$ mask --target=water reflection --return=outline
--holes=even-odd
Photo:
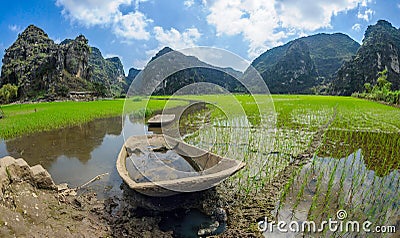
[[[372,170],[379,176],[384,176],[390,173],[391,171],[400,169],[400,133],[382,133],[366,131],[363,132],[359,131],[333,130],[328,130],[325,135],[325,140],[322,147],[319,151],[318,156],[322,157],[343,158],[347,157],[361,148],[363,156],[363,159],[367,169]]]
[[[364,161],[366,161],[363,150],[359,149],[347,157],[339,159],[316,157],[313,162],[304,166],[296,177],[293,179],[290,190],[286,190],[286,198],[281,201],[280,208],[275,213],[277,221],[284,221],[288,224],[293,221],[301,223],[308,221],[313,221],[318,225],[330,218],[337,221],[337,210],[345,210],[347,214],[347,220],[363,222],[367,220],[374,225],[394,225],[398,224],[399,218],[399,184],[400,174],[398,170],[394,170],[384,176],[378,176],[376,172],[368,168]],[[384,237],[384,234],[365,233],[361,229],[359,233],[349,233],[344,235],[339,231],[334,234],[326,228],[323,233],[302,234],[293,232],[281,234],[273,233],[274,237],[296,237],[301,236],[308,237],[308,235],[322,237]]]
[[[119,187],[121,180],[115,168],[115,161],[124,141],[122,134],[122,128],[124,123],[124,133],[131,135],[139,135],[144,133],[148,129],[144,124],[126,119],[122,122],[121,117],[115,117],[113,118],[101,119],[90,122],[83,125],[45,132],[38,133],[7,141],[0,141],[0,157],[10,155],[17,158],[22,157],[31,165],[40,164],[48,170],[56,183],[67,182],[72,187],[79,186],[97,175],[105,173],[110,173],[101,180],[101,184],[96,184],[100,187]]]

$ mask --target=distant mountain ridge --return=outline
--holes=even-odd
[[[312,88],[325,84],[331,81],[334,74],[344,62],[349,60],[356,52],[360,45],[348,36],[341,33],[329,34],[321,33],[315,35],[304,37],[291,41],[284,45],[270,49],[262,54],[253,61],[251,65],[259,72],[268,86],[271,93],[312,93]]]
[[[94,91],[103,96],[117,96],[125,94],[133,82],[133,89],[154,87],[153,95],[172,94],[190,84],[198,82],[206,82],[218,85],[228,91],[242,93],[247,91],[239,81],[251,75],[250,68],[243,73],[230,68],[222,68],[208,64],[193,56],[186,55],[167,46],[154,55],[143,70],[131,68],[126,77],[121,61],[118,57],[104,58],[99,49],[89,46],[87,39],[82,35],[72,39],[66,39],[57,45],[43,30],[31,24],[19,35],[17,39],[5,52],[0,78],[0,87],[7,83],[18,85],[18,100],[35,100],[43,98],[50,100],[67,97],[70,91]],[[392,84],[392,89],[400,89],[400,31],[385,20],[381,20],[367,28],[362,46],[343,33],[328,34],[322,33],[297,39],[266,51],[254,60],[251,64],[260,74],[268,86],[271,93],[320,93],[340,95],[350,95],[354,92],[363,92],[365,83],[376,84],[377,72],[388,69],[388,79]],[[162,84],[153,85],[161,76],[166,77]],[[167,54],[168,62],[157,61],[160,57]],[[200,93],[207,93],[204,88],[193,88]],[[169,75],[164,74],[175,69],[179,71]],[[155,62],[159,68],[154,69]]]
[[[129,92],[131,94],[146,94],[151,93],[155,95],[171,95],[188,85],[195,83],[211,83],[219,86],[231,92],[244,92],[245,90],[239,81],[242,77],[242,73],[231,68],[222,68],[205,63],[194,56],[189,56],[174,50],[169,47],[164,47],[154,56],[140,73],[134,83],[133,91]],[[220,91],[217,87],[212,88],[217,91],[208,92],[211,88],[206,89],[199,87],[195,87],[192,89],[198,92],[191,92],[194,93],[214,93]],[[164,58],[159,57],[164,56]]]
[[[338,70],[337,75],[330,86],[331,94],[340,95],[350,95],[354,92],[364,92],[364,83],[376,84],[378,73],[386,68],[388,71],[388,76],[387,80],[392,83],[392,89],[396,90],[400,89],[400,69],[399,65],[400,49],[400,29],[396,29],[392,24],[384,20],[379,20],[376,24],[368,27],[364,35],[363,44],[351,61],[347,62]]]

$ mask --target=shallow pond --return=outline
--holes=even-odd
[[[121,188],[122,181],[116,169],[115,163],[119,152],[124,142],[124,135],[141,135],[145,133],[151,134],[156,132],[147,129],[147,125],[131,120],[127,116],[123,122],[120,117],[100,119],[79,126],[75,126],[51,131],[38,133],[10,140],[4,141],[0,140],[0,158],[7,155],[10,155],[17,158],[22,157],[32,166],[38,164],[40,164],[49,171],[55,183],[68,183],[70,187],[76,187],[81,185],[98,175],[108,173],[99,180],[92,183],[88,186],[90,190],[96,192],[99,198],[122,197],[123,192]],[[162,226],[164,230],[173,230],[176,237],[197,237],[197,230],[212,223],[212,219],[208,216],[195,209],[191,209],[184,212],[184,216],[174,217],[170,215],[180,211],[174,208],[173,212],[158,213],[158,217],[162,218]],[[136,196],[142,198],[140,203],[146,203],[151,202],[151,199],[131,191]],[[220,233],[225,229],[222,223],[216,233]]]
[[[118,154],[124,141],[122,130],[122,123],[124,124],[124,131],[132,135],[137,135],[142,134],[148,128],[144,124],[133,121],[127,119],[122,122],[121,117],[113,117],[115,118],[99,119],[79,126],[75,126],[46,132],[42,132],[6,141],[0,141],[0,157],[10,155],[17,158],[22,157],[32,166],[38,164],[40,164],[47,169],[56,183],[68,183],[72,188],[83,184],[99,174],[109,173],[100,180],[92,184],[91,188],[102,197],[112,196],[119,192],[119,186],[122,181],[119,176],[115,167],[115,162]]]

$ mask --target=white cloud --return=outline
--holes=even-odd
[[[281,44],[281,41],[291,35],[297,35],[308,31],[311,32],[318,29],[331,27],[331,18],[339,13],[354,9],[367,0],[348,0],[334,1],[312,0],[272,0],[268,1],[250,0],[216,0],[209,8],[210,13],[207,17],[208,23],[216,27],[217,35],[235,35],[242,34],[244,39],[249,42],[250,47],[248,51],[249,57],[254,57],[268,48]]]
[[[357,23],[352,26],[352,30],[359,32],[361,29],[361,25]]]
[[[134,0],[57,0],[56,5],[63,8],[62,10],[62,14],[73,22],[77,22],[87,27],[98,25],[112,28],[115,35],[129,41],[133,39],[142,40],[148,40],[150,37],[150,33],[145,29],[152,20],[147,18],[144,14],[138,11],[130,12],[126,14],[122,13],[119,8],[123,5],[131,6]],[[138,9],[139,3],[147,0],[135,0],[135,8]]]
[[[363,7],[367,7],[368,6],[368,2],[369,3],[373,0],[363,0],[360,5]]]
[[[10,31],[18,33],[22,32],[22,30],[23,30],[21,26],[15,25],[9,25],[8,27]]]
[[[184,6],[188,8],[192,6],[194,4],[194,0],[187,0],[185,1],[184,2]]]
[[[397,7],[400,8],[400,3],[399,4],[398,2]]]
[[[159,43],[159,47],[168,46],[177,50],[186,48],[193,47],[197,44],[196,43],[201,36],[201,35],[197,28],[189,28],[182,32],[182,33],[177,30],[174,28],[170,28],[170,30],[165,30],[161,27],[157,25],[154,29],[155,38]]]
[[[151,57],[155,55],[158,51],[167,46],[175,50],[188,49],[186,48],[196,47],[196,42],[200,39],[201,35],[197,28],[188,28],[181,32],[174,28],[170,28],[170,30],[164,30],[161,26],[157,26],[153,28],[155,38],[158,42],[158,46],[156,48],[146,51],[146,55],[148,59],[144,60],[138,60],[134,62],[134,65],[139,68],[144,66],[149,61]]]
[[[362,19],[366,21],[367,22],[369,22],[371,20],[372,16],[374,13],[374,11],[370,9],[366,9],[363,14],[362,12],[361,14],[361,11],[358,12],[357,17],[360,19]]]
[[[153,21],[147,18],[143,13],[139,12],[132,12],[125,15],[121,13],[118,14],[115,19],[115,23],[113,29],[114,33],[118,36],[128,40],[132,39],[143,40],[148,40],[150,37],[150,33],[145,29],[149,23]]]
[[[119,8],[122,5],[128,5],[132,4],[132,0],[95,0],[97,1],[89,0],[57,0],[56,3],[57,6],[63,7],[62,14],[67,17],[73,21],[78,21],[82,24],[86,26],[90,26],[103,24],[107,24],[113,22],[113,18],[119,13],[120,13]]]

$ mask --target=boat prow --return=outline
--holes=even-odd
[[[173,114],[158,114],[150,118],[147,122],[149,126],[159,126],[170,123],[175,119],[175,115]]]

